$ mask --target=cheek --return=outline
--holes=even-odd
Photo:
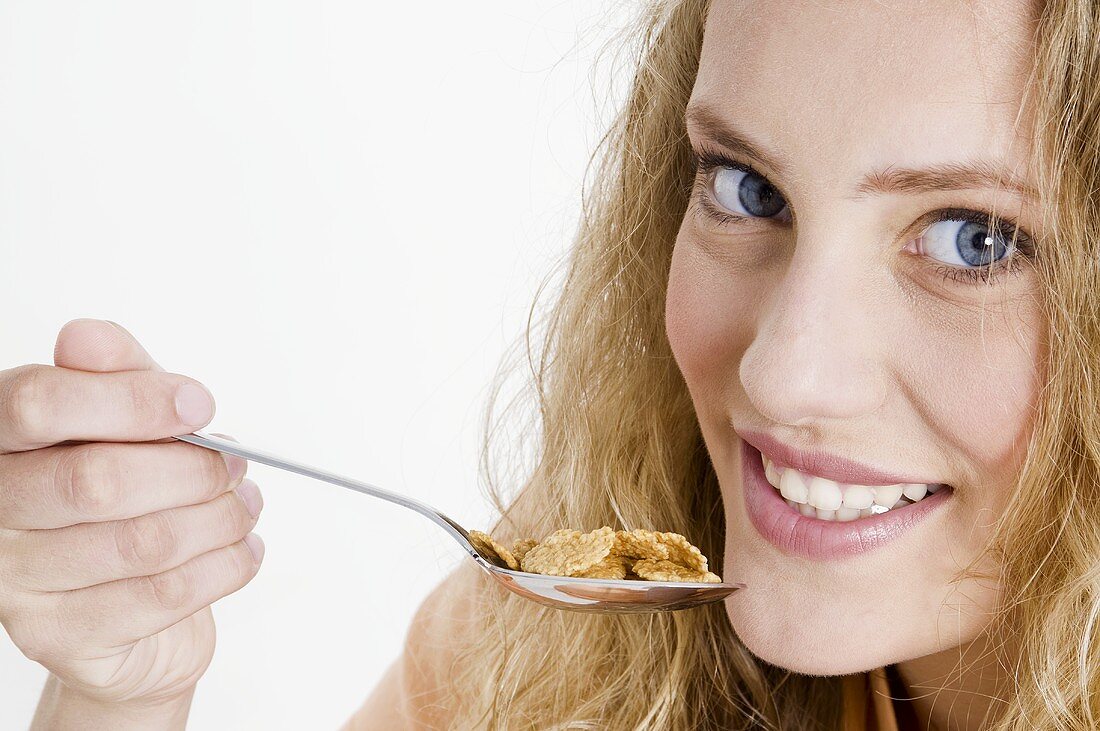
[[[700,251],[682,232],[677,240],[670,269],[666,302],[666,331],[674,357],[696,402],[697,409],[704,406],[699,399],[705,395],[719,397],[736,382],[738,364],[753,335],[757,304],[761,294],[748,282],[713,262],[710,255]]]
[[[1010,489],[1024,459],[1040,385],[1040,365],[1045,338],[1040,309],[1019,307],[1008,313],[974,313],[970,319],[957,323],[957,336],[923,340],[924,347],[911,353],[925,352],[933,355],[912,360],[908,378],[914,406],[940,434],[943,444],[959,457],[959,477],[969,489],[960,491],[959,497],[977,507],[996,510],[1010,498]]]

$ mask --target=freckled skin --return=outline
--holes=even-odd
[[[933,268],[946,262],[903,250],[929,223],[926,214],[948,206],[1003,213],[1038,240],[1043,237],[1034,203],[1008,191],[976,190],[851,198],[851,190],[864,173],[892,165],[913,167],[985,157],[1008,160],[1009,170],[1028,179],[1030,119],[1020,113],[1032,21],[1023,2],[839,2],[773,3],[715,0],[707,24],[700,68],[691,103],[705,103],[725,120],[788,161],[784,177],[747,159],[787,200],[795,221],[714,222],[691,205],[678,232],[668,286],[667,333],[685,379],[722,487],[727,523],[724,577],[751,587],[726,601],[729,619],[744,644],[765,661],[801,672],[824,675],[848,674],[891,663],[922,678],[946,671],[959,656],[956,648],[979,637],[999,596],[996,585],[970,580],[951,586],[952,576],[979,551],[992,517],[1008,498],[1031,429],[1045,338],[1034,271],[1006,272],[995,285],[946,280]],[[757,534],[744,509],[735,426],[768,431],[795,447],[816,447],[957,487],[950,502],[905,535],[879,550],[838,561],[819,562],[788,556]],[[708,142],[696,127],[688,125],[693,144]]]

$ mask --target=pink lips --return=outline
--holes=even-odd
[[[954,492],[945,488],[903,508],[845,522],[826,521],[801,515],[787,504],[781,495],[766,479],[759,450],[741,439],[741,456],[744,503],[751,521],[761,535],[785,553],[815,560],[839,559],[879,548],[908,530],[942,505]]]
[[[738,428],[736,432],[740,438],[756,449],[766,454],[780,467],[792,467],[800,471],[842,483],[870,486],[915,483],[928,484],[937,480],[901,475],[850,460],[844,457],[817,450],[803,451],[795,449],[764,432],[750,431]]]

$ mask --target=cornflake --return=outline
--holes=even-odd
[[[587,533],[571,529],[558,530],[539,541],[528,539],[516,540],[510,552],[485,533],[470,531],[471,541],[480,552],[491,558],[496,557],[511,569],[540,574],[600,579],[625,579],[678,582],[721,583],[720,577],[709,571],[707,558],[682,535],[670,532],[659,532],[640,529],[613,531],[608,525]]]
[[[510,569],[515,570],[519,570],[520,564],[511,552],[487,534],[476,530],[472,530],[467,533],[470,541],[478,552],[491,557],[496,556]]]
[[[516,540],[513,545],[512,552],[518,562],[522,562],[523,557],[533,548],[538,545],[538,541],[529,539]]]
[[[673,581],[717,583],[721,581],[719,577],[708,571],[700,571],[665,560],[656,560],[644,559],[634,563],[633,570],[642,578],[655,581]]]
[[[553,533],[542,542],[529,550],[524,556],[521,566],[525,572],[566,576],[575,576],[589,570],[608,556],[614,543],[615,534],[609,526],[584,534],[574,530],[564,530]]]

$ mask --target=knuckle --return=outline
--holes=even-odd
[[[51,385],[45,375],[46,366],[33,364],[18,367],[8,371],[9,376],[2,403],[3,414],[11,430],[21,435],[25,440],[36,441],[45,435],[48,424],[48,402],[51,396]]]
[[[125,394],[132,412],[139,419],[156,421],[155,417],[159,416],[161,420],[171,420],[173,412],[165,410],[171,407],[166,405],[165,401],[160,391],[156,387],[156,382],[151,374],[142,372],[126,380]]]
[[[127,568],[139,571],[155,572],[168,564],[177,554],[179,542],[171,520],[163,512],[157,512],[118,522],[115,534],[116,550]]]
[[[117,504],[120,497],[118,483],[119,470],[116,457],[109,445],[91,444],[73,447],[62,460],[63,473],[60,477],[65,495],[71,507],[84,517],[99,518],[109,516]]]
[[[45,632],[41,626],[41,622],[32,617],[19,617],[9,621],[6,626],[7,631],[12,641],[28,659],[41,664],[45,663],[56,656],[59,644],[49,633]]]
[[[235,545],[232,554],[232,558],[225,577],[226,589],[230,591],[234,591],[246,585],[257,572],[257,567],[252,559],[250,550],[242,541]]]
[[[245,505],[243,499],[234,492],[218,499],[224,503],[219,507],[219,524],[225,526],[231,538],[241,539],[251,528],[254,522]]]
[[[190,603],[195,596],[195,589],[187,574],[183,571],[178,569],[156,574],[138,579],[143,591],[149,600],[156,606],[162,609],[171,611],[178,610]]]
[[[211,499],[222,494],[228,486],[228,474],[224,460],[219,453],[192,445],[188,445],[195,460],[193,478],[197,495],[207,500]]]

